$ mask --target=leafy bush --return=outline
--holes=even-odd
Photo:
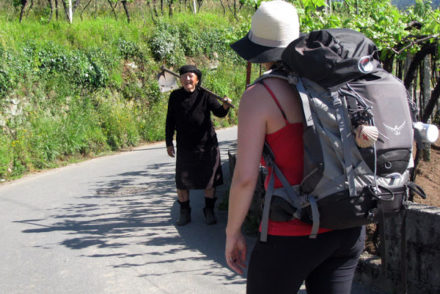
[[[134,42],[121,39],[119,39],[118,42],[118,48],[121,55],[124,59],[135,58],[143,59],[143,55],[141,51],[139,46]]]
[[[208,44],[203,43],[201,37],[200,39],[199,34],[196,29],[192,27],[187,24],[183,23],[179,28],[180,42],[182,45],[184,52],[185,56],[191,57],[195,57],[201,55],[203,52],[203,47],[207,45]]]
[[[3,97],[8,91],[11,87],[12,84],[11,81],[9,74],[6,70],[2,69],[0,69],[0,97]]]
[[[37,52],[37,62],[38,68],[37,70],[49,77],[52,75],[62,75],[68,78],[68,80],[78,86],[86,88],[97,88],[104,87],[108,80],[108,74],[104,67],[101,66],[99,60],[94,60],[95,56],[79,50],[73,51],[69,51],[62,47],[49,42]]]
[[[101,128],[100,123],[99,116],[94,107],[90,99],[83,99],[80,97],[76,96],[70,104],[69,108],[63,120],[62,125],[59,131],[62,138],[63,144],[62,148],[64,155],[74,155],[78,153],[84,155],[88,155],[92,153],[99,153],[108,149],[105,136]]]
[[[13,157],[12,151],[10,145],[10,139],[2,133],[0,133],[0,178],[4,178],[9,174],[11,170],[10,169],[12,163]]]
[[[166,23],[160,22],[153,33],[150,42],[150,47],[154,57],[156,61],[169,64],[170,65],[179,65],[184,63],[185,58],[184,49],[180,42],[180,34],[178,30],[173,26]]]
[[[130,146],[134,146],[139,143],[140,139],[139,133],[137,128],[136,119],[133,115],[133,103],[124,103],[115,97],[107,97],[107,100],[101,100],[97,110],[98,112],[102,130],[107,139],[107,143],[113,151],[125,147]]]

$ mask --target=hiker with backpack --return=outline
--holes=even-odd
[[[179,70],[181,87],[170,94],[166,119],[166,140],[167,152],[170,157],[176,157],[176,173],[175,177],[180,214],[176,224],[181,227],[191,222],[191,213],[189,189],[203,189],[205,196],[205,206],[203,211],[207,225],[215,225],[217,221],[214,211],[216,198],[215,193],[215,187],[223,183],[222,169],[217,137],[210,117],[211,113],[219,117],[225,117],[229,110],[231,99],[227,97],[222,98],[224,103],[220,104],[215,96],[200,87],[202,79],[202,73],[195,65],[184,65]],[[176,155],[173,138],[176,132],[177,151]]]
[[[301,98],[297,90],[289,84],[287,80],[275,77],[267,77],[249,86],[243,94],[240,104],[238,116],[238,140],[237,158],[230,190],[225,255],[228,266],[241,275],[246,267],[247,245],[241,229],[253,198],[254,191],[258,176],[260,162],[267,166],[267,161],[261,159],[266,144],[273,154],[275,164],[286,178],[283,179],[269,166],[265,184],[266,189],[279,188],[283,187],[283,181],[291,185],[298,185],[303,181],[304,151],[303,127],[306,123],[301,104]],[[297,293],[304,280],[309,294],[320,293],[349,294],[351,289],[352,282],[359,257],[364,247],[365,231],[364,226],[357,226],[347,229],[333,230],[322,227],[317,228],[297,218],[291,218],[287,220],[276,221],[271,219],[260,227],[260,235],[266,229],[264,242],[259,237],[252,251],[247,272],[247,294],[265,293],[288,294]],[[294,6],[284,1],[263,2],[252,17],[251,28],[247,35],[230,46],[241,56],[251,63],[258,63],[273,71],[282,71],[279,67],[283,51],[291,42],[299,37],[299,24],[297,12]],[[316,234],[316,238],[309,238],[312,231]]]

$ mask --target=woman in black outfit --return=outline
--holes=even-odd
[[[166,122],[166,143],[168,155],[174,158],[175,152],[173,141],[173,136],[176,131],[177,155],[175,176],[178,199],[180,206],[180,215],[176,225],[183,226],[191,221],[191,210],[189,202],[189,189],[204,189],[205,195],[205,201],[204,216],[207,224],[215,224],[217,220],[214,213],[215,197],[215,187],[223,183],[223,179],[217,137],[210,116],[211,112],[218,117],[225,117],[229,110],[230,98],[224,97],[222,105],[218,102],[215,96],[200,88],[202,72],[192,65],[184,65],[179,70],[182,87],[172,92],[169,98]]]

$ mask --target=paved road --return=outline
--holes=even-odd
[[[235,274],[227,268],[223,256],[226,212],[218,212],[219,224],[208,227],[203,223],[202,208],[203,204],[201,191],[192,191],[193,223],[181,228],[174,225],[179,210],[175,202],[174,181],[174,160],[167,156],[163,142],[140,147],[132,151],[115,154],[28,176],[16,181],[0,185],[0,293],[64,293],[120,293],[192,293],[244,293],[245,278]],[[227,150],[235,141],[236,128],[231,128],[218,131],[223,162],[227,162]],[[372,293],[356,284],[353,293]],[[219,189],[217,196],[221,199],[226,195],[225,186]],[[225,168],[226,177],[229,171]]]

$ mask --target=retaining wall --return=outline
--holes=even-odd
[[[402,234],[402,225],[405,214],[386,219],[384,228],[385,236],[385,250],[384,259],[364,253],[359,264],[356,278],[365,284],[369,284],[388,293],[404,293],[405,285],[405,270],[406,272],[406,283],[407,293],[412,294],[420,293],[429,294],[440,293],[440,208],[415,203],[411,203],[406,211],[406,223],[403,228],[404,232]],[[406,249],[402,251],[402,246],[406,246]],[[402,236],[406,242],[402,243]]]

